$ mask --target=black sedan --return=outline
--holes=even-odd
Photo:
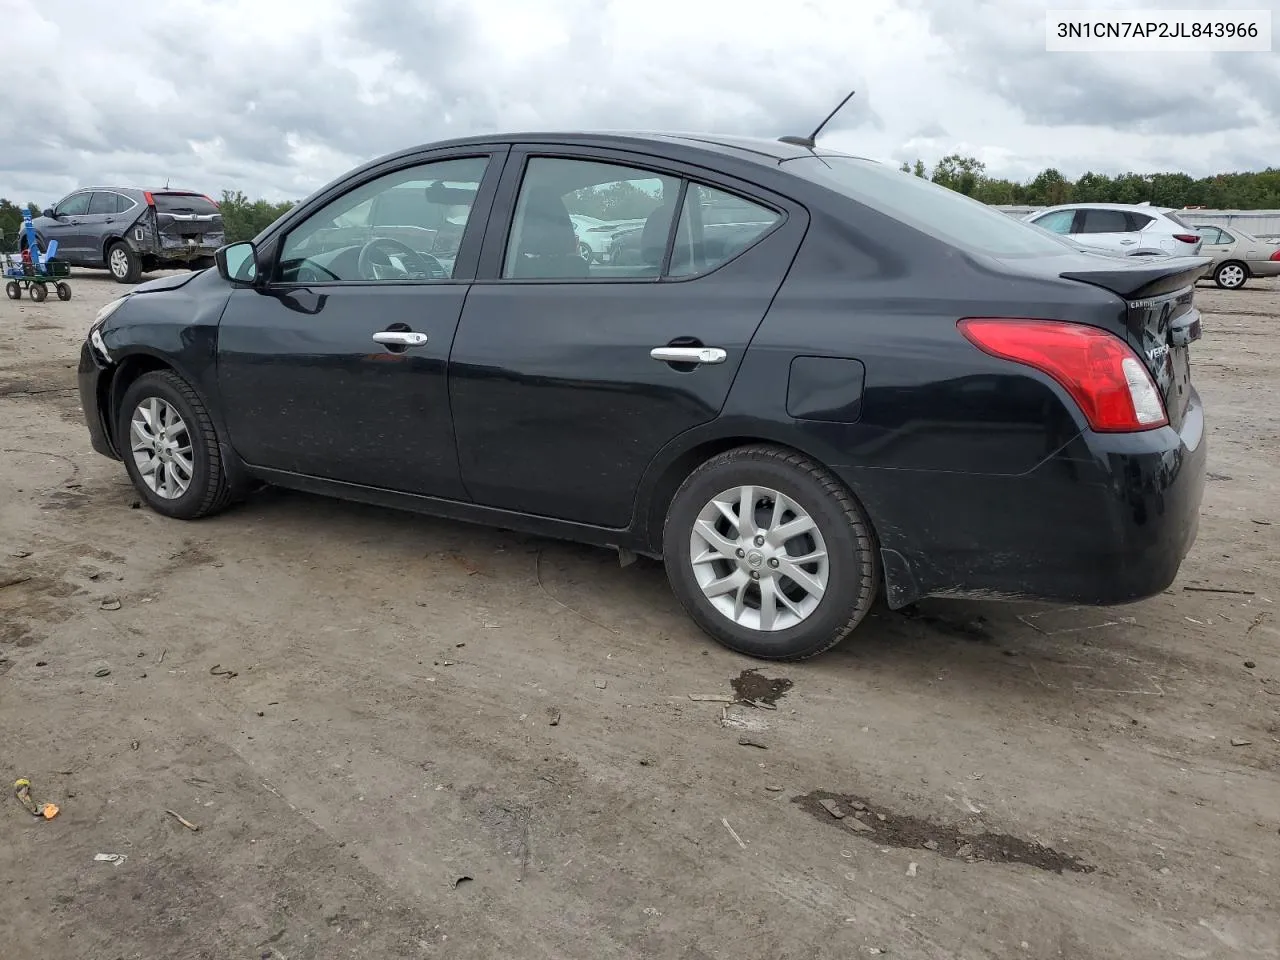
[[[674,592],[700,627],[730,648],[763,658],[806,658],[832,647],[857,626],[881,593],[891,609],[933,596],[1118,604],[1154,595],[1170,585],[1195,537],[1206,461],[1204,410],[1190,380],[1189,349],[1201,332],[1193,291],[1204,257],[1133,263],[1088,253],[948,190],[865,159],[789,142],[667,135],[525,134],[437,143],[375,160],[321,189],[254,240],[220,249],[216,269],[151,281],[102,309],[81,352],[80,389],[93,448],[124,463],[143,500],[159,514],[192,520],[222,509],[261,482],[662,557]],[[627,262],[586,262],[579,254],[571,215],[644,220]]]

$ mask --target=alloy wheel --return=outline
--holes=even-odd
[[[123,278],[127,276],[129,269],[129,264],[127,254],[121,248],[117,247],[111,251],[109,259],[109,264],[112,274],[118,278]]]
[[[816,522],[802,506],[776,490],[760,486],[736,486],[711,499],[699,513],[690,535],[690,560],[696,582],[709,602],[724,616],[742,627],[770,633],[797,626],[817,609],[827,589],[829,568],[826,544]]]
[[[1243,268],[1235,264],[1229,264],[1220,269],[1219,274],[1219,278],[1223,286],[1234,288],[1243,284],[1245,280],[1245,274]]]
[[[184,496],[190,486],[194,472],[192,440],[187,425],[175,407],[159,397],[152,396],[142,399],[135,408],[130,421],[130,443],[132,455],[140,477],[150,490],[160,497],[171,500]]]

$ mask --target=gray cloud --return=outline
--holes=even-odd
[[[859,93],[823,132],[828,142],[874,157],[914,159],[915,151],[974,153],[996,174],[1033,172],[1045,165],[1113,171],[1180,158],[1191,172],[1255,165],[1279,149],[1280,70],[1273,56],[1201,56],[1191,71],[1175,58],[1106,58],[1044,53],[1042,19],[1014,0],[804,0],[786,10],[763,0],[652,0],[641,6],[625,0],[488,0],[281,0],[273,5],[246,0],[132,0],[130,29],[118,30],[115,7],[76,0],[8,0],[7,26],[32,49],[74,51],[75,69],[45,71],[40,82],[0,101],[0,130],[22,132],[0,142],[0,196],[50,200],[85,182],[175,183],[215,193],[225,188],[276,198],[299,198],[356,163],[393,150],[434,139],[513,129],[674,129],[771,136],[808,133],[851,87]]]

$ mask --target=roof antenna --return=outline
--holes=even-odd
[[[856,89],[841,100],[839,104],[827,115],[808,137],[786,136],[779,138],[780,142],[808,148],[812,150],[816,145],[816,137],[830,121],[847,103],[855,95]]]

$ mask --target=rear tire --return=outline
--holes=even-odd
[[[1221,289],[1233,290],[1242,288],[1249,277],[1249,272],[1246,265],[1237,261],[1226,261],[1217,267],[1213,275],[1214,282]]]
[[[72,291],[68,284],[58,281],[55,285],[56,292],[58,299],[65,302],[70,300],[72,296]]]
[[[5,287],[6,296],[12,300],[20,300],[22,295],[21,286],[15,281],[8,281]]]
[[[136,284],[140,281],[142,274],[142,265],[139,257],[122,241],[117,241],[110,246],[107,256],[107,266],[112,276],[118,283],[127,284]]]
[[[731,650],[764,660],[800,660],[820,654],[843,640],[864,619],[877,594],[880,578],[878,550],[869,519],[851,493],[827,470],[804,455],[782,448],[762,445],[734,449],[709,460],[691,474],[677,492],[668,511],[664,529],[664,561],[671,587],[690,616],[706,633]],[[738,521],[748,500],[755,506],[744,533]]]
[[[126,390],[117,415],[117,446],[133,484],[144,501],[156,512],[172,518],[192,520],[213,514],[223,509],[232,501],[232,491],[222,459],[216,429],[203,402],[187,381],[169,369],[143,374]],[[186,489],[169,488],[167,496],[163,491],[162,475],[175,468],[171,453],[167,463],[149,473],[153,481],[148,483],[139,460],[150,461],[156,446],[134,429],[135,414],[154,425],[155,418],[140,411],[157,409],[171,411],[162,416],[171,429],[165,432],[174,450],[183,452],[177,468],[180,488],[182,472],[188,473]],[[143,430],[154,437],[159,435],[158,429]]]

